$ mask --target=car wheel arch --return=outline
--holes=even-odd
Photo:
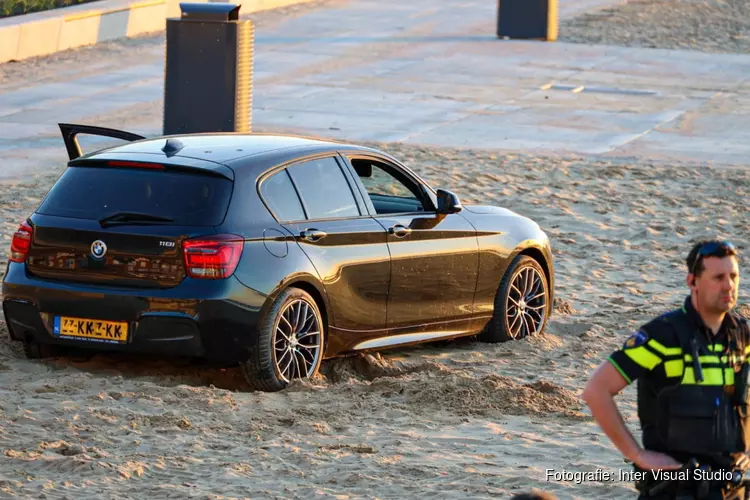
[[[551,273],[551,267],[544,254],[539,248],[532,246],[517,248],[508,259],[508,262],[511,262],[520,255],[525,255],[534,259],[543,269],[549,292],[548,315],[551,315],[553,308],[553,303],[552,305],[554,294],[553,285],[553,281]]]
[[[316,283],[311,277],[305,276],[297,276],[284,282],[270,294],[263,308],[263,316],[266,315],[276,299],[284,290],[291,288],[298,288],[308,293],[316,303],[322,317],[323,323],[323,327],[325,330],[323,339],[324,353],[328,342],[328,333],[330,322],[330,309],[327,295],[322,287]]]

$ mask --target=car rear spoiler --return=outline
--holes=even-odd
[[[76,136],[81,133],[99,136],[116,138],[132,142],[138,140],[145,139],[145,137],[132,133],[120,130],[87,125],[59,123],[60,128],[68,155],[70,160],[78,158],[83,154],[79,143]]]

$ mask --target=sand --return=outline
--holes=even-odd
[[[629,0],[614,7],[584,14],[576,18],[560,21],[558,41],[583,43],[686,50],[720,53],[750,53],[750,4],[745,0]]]
[[[619,475],[630,470],[580,402],[580,393],[590,372],[637,327],[659,313],[679,306],[686,293],[684,258],[692,242],[705,237],[731,238],[747,255],[750,233],[745,222],[750,176],[746,168],[569,157],[544,157],[425,148],[392,144],[372,144],[404,160],[434,186],[454,190],[464,203],[498,204],[534,218],[549,235],[555,251],[557,278],[555,310],[544,336],[492,346],[467,339],[325,362],[317,379],[296,382],[286,391],[270,394],[249,391],[237,369],[215,369],[191,360],[129,355],[98,355],[90,359],[25,360],[17,344],[7,344],[7,328],[0,320],[0,497],[101,499],[138,498],[442,498],[504,498],[537,487],[563,499],[635,498],[635,489]],[[59,156],[23,158],[36,171],[47,165],[47,173],[0,182],[3,269],[11,232],[32,211],[62,171],[62,143]],[[73,53],[0,67],[1,83],[11,89],[31,74],[36,81],[62,77]],[[96,123],[106,126],[158,123],[159,103],[145,103],[116,116],[97,117]],[[630,430],[638,434],[634,386],[617,399]],[[555,479],[562,473],[612,474],[610,479],[580,481]],[[138,48],[114,42],[104,47],[123,57],[139,58]],[[750,313],[748,293],[741,291],[741,310]],[[82,59],[93,53],[87,49],[77,52]],[[143,46],[160,42],[145,36]]]

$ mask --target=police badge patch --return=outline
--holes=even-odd
[[[637,331],[637,332],[630,336],[625,342],[622,349],[631,349],[643,345],[647,342],[648,338],[647,338],[646,334],[641,331]]]

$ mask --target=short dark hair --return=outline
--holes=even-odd
[[[510,500],[558,500],[557,497],[549,493],[541,491],[532,491],[518,494],[512,497]]]
[[[698,278],[705,269],[703,262],[704,257],[717,257],[738,256],[739,254],[735,246],[730,241],[710,240],[704,240],[696,243],[690,251],[686,259],[686,263],[689,273],[693,274]]]

